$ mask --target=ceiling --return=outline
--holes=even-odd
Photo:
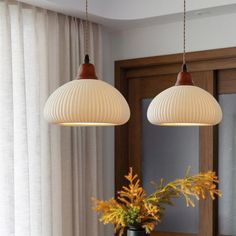
[[[97,22],[114,29],[120,29],[132,27],[136,25],[140,26],[151,22],[156,23],[164,23],[170,21],[175,21],[179,19],[183,10],[183,0],[89,0],[89,9],[90,19]],[[187,9],[190,17],[202,17],[206,15],[224,14],[227,13],[236,12],[236,0],[187,0]],[[20,1],[60,12],[66,14],[79,17],[84,18],[85,0],[20,0]]]

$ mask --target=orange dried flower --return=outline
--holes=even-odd
[[[176,180],[164,185],[162,180],[151,195],[147,196],[144,190],[140,185],[140,181],[137,175],[132,173],[133,171],[131,167],[128,175],[124,177],[129,181],[129,186],[123,186],[121,191],[118,192],[117,200],[113,199],[106,201],[102,201],[94,199],[94,210],[100,214],[100,221],[105,224],[112,223],[115,227],[115,231],[120,236],[123,234],[125,228],[130,226],[135,227],[142,227],[148,233],[152,232],[160,220],[164,210],[164,204],[173,205],[172,200],[174,198],[183,196],[187,204],[185,205],[195,207],[194,198],[198,200],[203,199],[208,195],[214,200],[216,196],[221,196],[221,192],[217,189],[218,179],[214,172],[210,171],[205,173],[201,173],[191,176],[186,175],[184,178]]]

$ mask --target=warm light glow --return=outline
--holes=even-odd
[[[206,91],[198,87],[194,86],[182,85],[184,86],[174,86],[162,92],[155,97],[151,103],[148,109],[147,115],[149,120],[152,124],[164,126],[209,126],[218,124],[222,119],[222,111],[218,103],[214,97]]]
[[[80,79],[78,80],[74,80],[65,84],[57,89],[48,99],[45,105],[44,112],[44,117],[49,123],[67,126],[109,126],[122,125],[128,121],[130,116],[130,110],[127,102],[120,92],[115,88],[109,84],[103,81],[95,79]]]
[[[74,122],[75,123],[58,123],[58,125],[67,126],[116,126],[116,124],[110,123],[85,123],[87,122],[82,123],[78,123]]]
[[[211,124],[207,123],[209,124],[197,123],[160,123],[157,125],[164,126],[211,126]]]

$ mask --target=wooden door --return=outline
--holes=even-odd
[[[177,73],[181,66],[181,54],[173,55],[157,57],[145,58],[116,62],[116,86],[126,97],[130,105],[131,111],[131,118],[128,124],[124,126],[116,128],[115,163],[115,167],[116,173],[115,177],[116,185],[116,190],[119,190],[125,183],[123,176],[127,173],[129,166],[132,166],[143,180],[143,166],[142,143],[142,120],[143,110],[142,108],[143,100],[152,98],[165,89],[173,85],[176,79]],[[236,48],[230,48],[228,49],[222,49],[200,52],[191,53],[187,55],[189,67],[196,85],[208,91],[217,97],[222,94],[236,93]],[[217,201],[213,202],[209,199],[199,203],[198,222],[198,227],[194,232],[185,230],[179,231],[172,230],[169,228],[167,232],[154,232],[153,235],[185,236],[194,235],[198,236],[235,235],[233,234],[220,233],[218,225],[219,218]],[[214,127],[201,127],[198,134],[199,140],[198,153],[199,171],[215,170],[218,174],[218,126]]]

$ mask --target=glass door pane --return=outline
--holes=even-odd
[[[223,194],[222,198],[219,201],[219,235],[235,236],[236,234],[236,177],[236,94],[226,94],[220,96],[219,100],[223,111],[223,120],[219,127],[219,176],[220,182],[219,186]]]
[[[141,104],[142,116],[142,164],[141,162],[142,169],[142,179],[144,188],[150,193],[153,189],[150,181],[158,182],[162,178],[164,178],[166,182],[183,177],[188,167],[191,166],[191,174],[196,174],[199,170],[199,128],[195,127],[165,127],[155,126],[149,123],[146,116],[148,107],[152,99],[143,99]],[[175,207],[167,206],[165,215],[162,221],[157,227],[157,231],[168,232],[198,233],[199,221],[199,214],[198,203],[195,208],[187,208],[183,199],[174,200]]]

